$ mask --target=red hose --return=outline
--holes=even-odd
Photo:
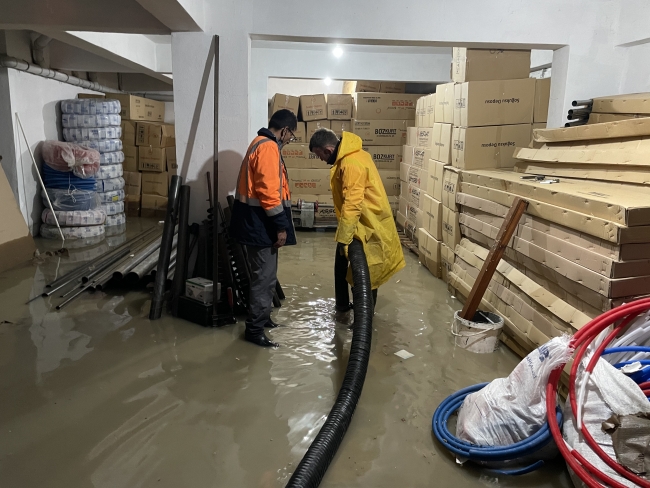
[[[597,348],[586,369],[588,373],[592,372],[601,354],[607,346],[637,315],[650,309],[650,298],[646,298],[623,305],[604,313],[584,326],[575,334],[571,344],[577,351],[575,355],[569,378],[569,398],[574,417],[577,419],[577,405],[575,388],[578,367],[589,345],[605,329],[619,320],[623,319]],[[547,416],[550,429],[554,439],[567,464],[586,485],[591,488],[598,488],[604,486],[601,482],[616,488],[625,487],[619,482],[614,480],[595,467],[576,451],[569,448],[562,437],[555,415],[557,401],[556,394],[559,381],[564,365],[561,365],[550,375],[546,394]],[[591,449],[610,467],[623,477],[644,488],[650,488],[650,482],[632,473],[609,457],[595,441],[583,423],[580,431]]]

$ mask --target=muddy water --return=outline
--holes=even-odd
[[[73,488],[82,487],[282,487],[323,422],[342,381],[352,333],[332,316],[333,234],[302,233],[299,246],[282,250],[280,276],[287,298],[274,319],[286,326],[268,333],[283,346],[276,350],[261,349],[242,341],[243,323],[214,331],[165,316],[157,322],[148,321],[149,297],[145,291],[86,295],[58,313],[53,308],[61,299],[39,299],[24,306],[25,300],[41,291],[44,284],[76,264],[53,258],[0,275],[0,484],[5,488],[40,486]],[[381,289],[374,323],[373,348],[364,390],[350,429],[321,486],[326,487],[421,487],[438,486],[571,487],[562,463],[555,463],[534,474],[515,479],[496,478],[471,467],[460,467],[432,440],[431,413],[443,398],[459,388],[508,374],[518,360],[507,348],[491,355],[476,355],[454,348],[448,326],[458,303],[412,256],[407,256],[407,268]],[[403,348],[416,356],[404,361],[393,354]]]

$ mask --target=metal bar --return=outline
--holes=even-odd
[[[574,107],[579,106],[583,106],[592,105],[593,103],[593,99],[589,99],[585,100],[576,100],[572,101],[572,106]]]
[[[207,181],[208,192],[208,196],[209,208],[214,208],[213,193],[211,177],[211,173],[209,170],[206,175]]]
[[[181,188],[179,209],[178,236],[177,255],[178,271],[174,276],[173,284],[171,290],[171,307],[172,315],[178,316],[178,298],[182,296],[187,276],[188,250],[189,246],[189,236],[190,232],[189,223],[190,189],[189,185],[183,185]]]
[[[219,35],[214,35],[214,78],[213,135],[213,176],[214,180],[213,191],[213,273],[213,289],[216,290],[220,280],[219,273],[219,247],[218,242],[219,226],[217,213],[214,211],[219,203],[219,181],[218,177],[219,171],[219,83],[220,61],[220,48]],[[217,325],[218,309],[218,297],[213,298],[213,319],[214,325]]]
[[[155,320],[161,317],[164,299],[165,289],[165,284],[176,222],[177,212],[178,214],[179,195],[182,178],[173,174],[169,190],[167,213],[165,219],[164,227],[162,236],[159,256],[158,267],[149,317],[150,320]]]
[[[145,259],[153,252],[160,247],[161,239],[161,235],[156,234],[152,239],[146,242],[146,246],[136,250],[130,255],[131,259],[119,267],[114,270],[114,277],[118,279],[123,279],[126,274]]]

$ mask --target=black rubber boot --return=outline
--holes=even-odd
[[[272,341],[263,333],[259,335],[251,336],[246,331],[245,336],[245,340],[252,343],[262,347],[272,347],[276,348],[280,346],[278,343]]]
[[[270,318],[269,318],[268,322],[263,326],[266,328],[276,328],[281,326],[282,325],[275,322]]]

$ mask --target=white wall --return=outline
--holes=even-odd
[[[39,143],[44,140],[60,140],[60,109],[57,102],[64,99],[76,98],[78,93],[96,93],[67,84],[14,70],[8,69],[8,77],[10,100],[10,112],[13,124],[6,128],[4,122],[0,128],[0,133],[6,132],[13,135],[14,157],[10,162],[3,161],[3,168],[8,164],[14,167],[13,178],[9,178],[12,189],[17,196],[20,208],[32,233],[36,235],[43,207],[41,201],[41,192],[36,173],[23,137],[15,121],[15,113],[19,114],[30,146],[34,152],[37,163],[41,164]]]

